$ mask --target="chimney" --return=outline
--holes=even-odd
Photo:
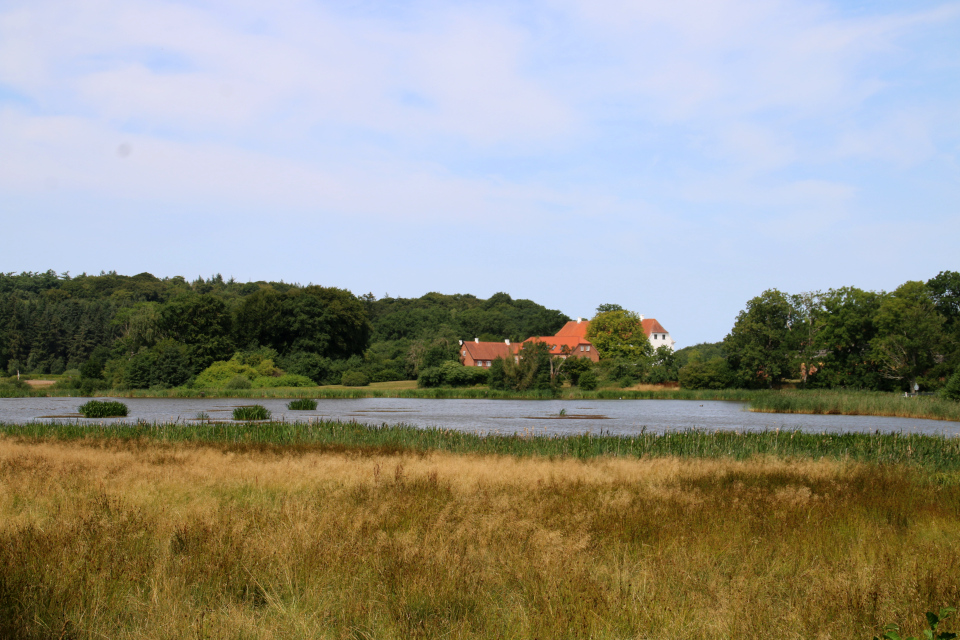
[[[479,343],[479,339],[477,336],[475,339],[475,343]]]
[[[460,346],[464,345],[463,344],[463,340],[462,339],[458,341]]]
[[[582,320],[581,316],[580,318],[579,316],[577,319],[577,324],[580,324]]]
[[[644,316],[642,315],[643,314],[639,315],[640,320],[642,321],[644,320]]]
[[[510,345],[510,339],[505,339],[505,343],[506,345]]]

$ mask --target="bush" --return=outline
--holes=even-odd
[[[377,371],[371,376],[371,382],[386,382],[404,380],[405,378],[403,374],[394,369],[385,368]]]
[[[278,377],[257,377],[251,385],[255,388],[297,387],[313,387],[317,385],[307,376],[292,374],[285,374]]]
[[[87,418],[123,417],[128,415],[128,408],[125,404],[115,401],[98,401],[92,400],[78,407],[78,412]]]
[[[259,376],[258,370],[249,365],[245,365],[237,360],[215,362],[201,372],[194,381],[194,387],[199,388],[222,388],[238,376],[242,376],[251,381]]]
[[[948,399],[956,401],[960,401],[960,369],[950,377],[941,391],[941,394]]]
[[[268,420],[272,414],[266,408],[261,405],[248,405],[234,408],[233,413],[233,420]]]
[[[418,387],[424,388],[428,387],[449,386],[453,387],[472,386],[479,384],[487,384],[490,379],[490,374],[488,369],[481,367],[467,367],[457,362],[445,361],[438,367],[430,367],[422,370],[418,379]]]
[[[225,389],[250,389],[253,385],[250,379],[243,375],[238,374],[229,380],[224,386]]]
[[[583,390],[594,390],[597,388],[598,382],[597,376],[595,372],[591,370],[581,372],[578,380],[579,384],[579,388]]]
[[[288,410],[315,410],[317,407],[317,402],[313,399],[296,399],[289,402],[287,405]]]
[[[735,378],[725,358],[717,357],[705,363],[699,362],[691,363],[680,369],[679,374],[680,387],[684,389],[722,389],[734,386]]]
[[[443,377],[439,367],[429,367],[420,370],[417,380],[417,386],[421,388],[427,388],[438,387],[443,384]]]
[[[368,386],[370,382],[368,377],[363,373],[359,371],[347,371],[342,374],[341,383],[344,386],[349,386],[353,387]]]

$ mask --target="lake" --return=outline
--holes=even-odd
[[[116,398],[128,406],[129,416],[118,419],[83,419],[75,411],[87,398],[1,398],[0,403],[0,421],[9,423],[44,422],[192,422],[201,411],[214,420],[231,420],[233,407],[244,405],[261,404],[271,411],[274,419],[287,421],[328,419],[377,424],[404,423],[421,427],[437,427],[483,433],[533,432],[558,435],[608,432],[615,435],[633,435],[643,430],[658,433],[691,429],[736,431],[797,430],[808,432],[893,432],[960,435],[960,422],[888,417],[755,413],[746,410],[746,405],[738,402],[667,400],[550,400],[416,399],[377,398],[349,399],[319,399],[315,411],[289,411],[283,399],[186,399]]]

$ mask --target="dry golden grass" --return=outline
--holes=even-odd
[[[407,638],[411,637],[610,638],[866,638],[886,622],[897,621],[915,633],[925,610],[960,602],[960,476],[873,465],[769,459],[747,461],[603,458],[586,461],[441,454],[382,455],[325,452],[307,447],[206,446],[139,441],[29,442],[0,437],[0,638]]]

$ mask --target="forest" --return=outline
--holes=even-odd
[[[639,316],[614,304],[601,304],[591,324],[591,338],[602,358],[598,365],[577,357],[562,361],[539,344],[525,345],[516,361],[498,360],[490,370],[460,366],[459,340],[520,341],[533,335],[552,335],[570,319],[559,311],[500,292],[485,300],[471,295],[430,293],[415,299],[360,295],[339,288],[263,281],[243,283],[217,276],[189,281],[179,276],[161,279],[147,273],[127,277],[114,272],[74,276],[49,272],[0,273],[0,373],[65,376],[58,384],[87,391],[125,389],[289,387],[417,380],[420,387],[488,385],[500,390],[555,390],[567,383],[588,389],[674,382],[687,389],[757,389],[782,387],[931,392],[954,386],[960,398],[960,273],[945,270],[926,282],[909,281],[891,292],[874,292],[851,287],[790,295],[772,288],[747,302],[724,340],[677,350],[653,349],[645,339],[638,340]]]
[[[44,273],[0,273],[0,370],[10,375],[79,373],[76,383],[89,388],[165,388],[195,384],[240,384],[245,377],[253,386],[293,386],[340,383],[345,372],[373,382],[416,379],[423,370],[458,361],[458,339],[504,340],[554,333],[569,319],[561,312],[499,292],[485,301],[474,296],[431,293],[417,299],[361,297],[339,288],[274,282],[239,282],[217,276],[189,281],[180,276],[160,279],[148,273],[125,277],[114,272],[74,276],[48,271]]]

